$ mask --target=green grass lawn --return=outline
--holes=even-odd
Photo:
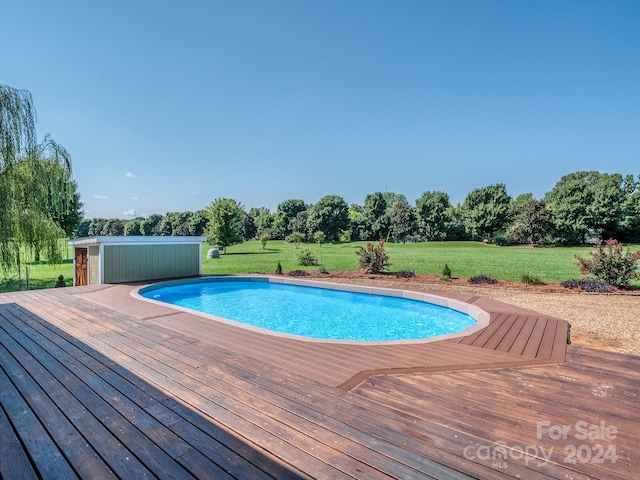
[[[384,244],[390,259],[392,272],[408,270],[418,273],[441,275],[445,262],[449,266],[454,277],[468,277],[480,274],[485,274],[499,279],[519,281],[522,274],[528,273],[537,277],[544,282],[556,282],[580,277],[579,270],[575,263],[574,254],[586,257],[594,249],[590,247],[555,247],[551,248],[503,247],[473,242],[433,242],[413,244]],[[317,267],[300,267],[295,256],[304,248],[311,249],[321,263],[328,271],[357,270],[358,266],[355,250],[367,242],[337,243],[320,245],[314,244],[296,246],[283,241],[271,240],[263,250],[259,241],[248,242],[230,247],[217,259],[207,259],[206,255],[209,245],[203,244],[203,274],[248,273],[252,272],[273,273],[279,261],[284,271],[300,269],[317,269]],[[62,265],[49,265],[45,262],[38,264],[28,264],[22,267],[20,274],[0,275],[0,292],[25,290],[25,266],[29,266],[31,289],[53,288],[59,275],[63,274],[67,285],[71,285],[73,277],[72,250],[68,250]],[[640,287],[640,282],[635,282],[634,287]]]
[[[20,274],[13,272],[9,274],[0,274],[0,292],[4,292],[25,290],[26,284],[26,269],[28,266],[29,274],[30,289],[54,288],[59,275],[63,275],[67,286],[72,286],[73,282],[73,265],[72,260],[64,260],[62,264],[58,265],[50,265],[46,262],[35,264],[24,264],[20,270]]]
[[[410,269],[416,273],[441,275],[445,262],[449,266],[454,277],[468,277],[482,273],[499,279],[519,281],[522,274],[527,273],[536,276],[545,282],[556,282],[580,277],[579,270],[575,263],[574,253],[586,257],[594,249],[590,247],[556,247],[552,248],[504,247],[473,242],[433,242],[429,243],[405,244],[386,243],[385,248],[390,258],[392,272]],[[230,247],[219,259],[206,259],[206,253],[209,247],[203,246],[203,272],[209,274],[260,272],[273,273],[279,261],[284,270],[309,269],[318,267],[302,267],[297,264],[296,255],[304,248],[310,248],[328,271],[357,270],[358,266],[355,250],[368,242],[341,243],[318,245],[302,245],[298,248],[282,241],[271,240],[267,244],[266,249],[262,249],[260,242],[248,242]]]

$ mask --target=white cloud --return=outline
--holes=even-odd
[[[93,195],[93,198],[101,200],[107,200],[109,197],[105,195],[99,195],[95,194],[97,195]]]
[[[127,176],[125,177],[132,178],[136,178],[138,177],[131,172],[127,172],[125,175]]]
[[[132,200],[136,201],[139,200],[139,197],[135,196],[131,198],[133,199]]]
[[[137,216],[135,209],[131,209],[123,212],[123,215],[129,217],[133,217]]]

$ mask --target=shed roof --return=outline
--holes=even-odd
[[[86,246],[104,244],[104,245],[115,244],[137,244],[142,245],[147,244],[151,245],[156,244],[188,244],[201,243],[206,241],[208,237],[200,236],[95,236],[91,237],[84,237],[67,240],[67,244],[73,246]]]

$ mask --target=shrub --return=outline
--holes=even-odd
[[[452,276],[452,273],[450,268],[446,262],[442,272],[441,278],[444,280],[451,280]]]
[[[365,272],[365,273],[374,274],[380,273],[386,270],[390,267],[389,258],[384,248],[384,241],[381,240],[376,246],[369,242],[365,247],[360,247],[355,252],[358,257],[359,264],[359,268]]]
[[[304,241],[304,235],[298,232],[293,232],[291,235],[287,236],[285,240],[289,243],[294,243],[296,248],[298,248],[298,245]]]
[[[514,242],[512,238],[505,232],[498,232],[492,237],[491,242],[496,245],[503,246],[509,246],[514,244]]]
[[[473,276],[468,279],[468,282],[472,284],[496,284],[498,281],[494,278],[484,274],[479,274],[474,276]]]
[[[320,231],[316,231],[313,235],[314,241],[320,245],[321,247],[324,242],[325,242],[326,238],[326,236],[324,232]]]
[[[66,287],[66,283],[63,275],[59,275],[59,276],[55,285],[56,288],[62,287]]]
[[[313,266],[318,265],[318,260],[314,253],[309,249],[303,249],[298,253],[297,258],[298,264],[304,266]]]
[[[265,248],[267,243],[270,239],[271,238],[269,234],[262,234],[260,237],[260,241],[263,251]]]
[[[581,290],[586,292],[597,293],[611,293],[616,291],[616,288],[614,286],[592,279],[572,279],[561,282],[561,286],[572,289],[577,288]]]
[[[540,285],[544,284],[540,277],[530,272],[526,272],[522,274],[521,273],[520,279],[522,283],[533,285]]]
[[[287,273],[288,276],[298,277],[303,276],[308,276],[309,274],[307,271],[303,270],[292,270]]]
[[[415,277],[415,273],[413,271],[409,270],[402,270],[395,273],[395,275],[396,278],[413,278]]]
[[[585,258],[575,255],[576,263],[580,268],[581,275],[592,275],[600,282],[620,288],[629,288],[631,280],[640,278],[640,272],[638,269],[640,257],[640,250],[632,252],[629,246],[623,252],[623,245],[614,239],[610,239],[603,242],[598,238],[594,247],[597,251],[590,254],[590,258]]]
[[[325,266],[324,265],[320,265],[318,271],[322,274],[327,274],[329,273]]]
[[[282,267],[280,262],[278,262],[275,272],[275,274],[280,275],[282,275],[283,272]]]

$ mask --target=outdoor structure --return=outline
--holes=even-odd
[[[118,283],[195,276],[202,274],[202,244],[207,237],[191,236],[96,236],[69,240],[68,244],[74,247],[74,286]]]

